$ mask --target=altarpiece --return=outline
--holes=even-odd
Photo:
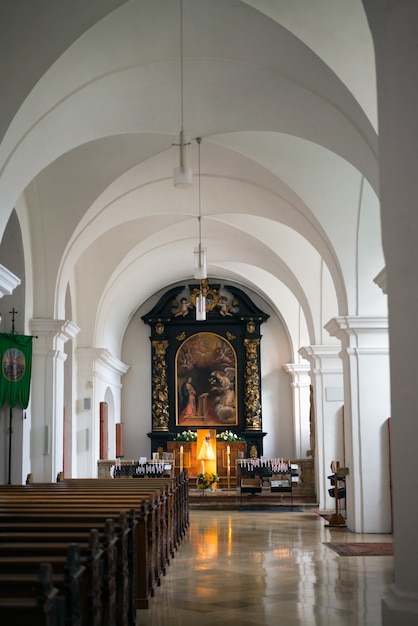
[[[236,287],[210,283],[206,297],[206,321],[196,321],[195,308],[200,284],[192,284],[174,287],[168,290],[149,313],[142,317],[143,322],[150,326],[151,331],[152,399],[151,414],[152,430],[148,434],[152,442],[152,452],[167,451],[167,444],[183,431],[210,428],[220,432],[227,430],[244,438],[247,443],[247,456],[261,456],[263,445],[261,390],[260,344],[261,340],[260,327],[270,317],[258,308],[246,293]]]

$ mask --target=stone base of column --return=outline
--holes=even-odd
[[[383,626],[416,626],[418,623],[418,594],[408,593],[400,591],[395,582],[383,596],[382,601],[382,622]]]

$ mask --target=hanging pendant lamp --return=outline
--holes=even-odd
[[[200,148],[202,139],[199,137],[195,139],[198,145],[198,233],[199,239],[198,244],[194,249],[194,278],[201,280],[207,278],[206,249],[202,246],[201,237],[201,222],[202,218],[201,211],[201,161]]]
[[[198,231],[199,239],[198,244],[194,250],[194,277],[200,280],[200,288],[199,293],[196,297],[196,321],[202,321],[206,320],[206,309],[207,277],[206,248],[202,247],[201,234],[201,221],[202,217],[201,212],[201,158],[200,149],[202,140],[199,136],[196,140],[198,147],[198,227],[199,225]]]

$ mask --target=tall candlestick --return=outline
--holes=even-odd
[[[230,490],[230,447],[228,444],[227,449],[227,476],[228,490]]]

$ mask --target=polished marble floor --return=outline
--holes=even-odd
[[[332,626],[373,626],[381,624],[381,596],[393,579],[393,556],[339,557],[322,542],[339,541],[392,542],[391,535],[367,535],[353,534],[345,528],[329,529],[322,518],[310,509],[302,512],[286,512],[223,510],[190,510],[190,528],[148,608],[137,612],[137,626],[233,626]]]

